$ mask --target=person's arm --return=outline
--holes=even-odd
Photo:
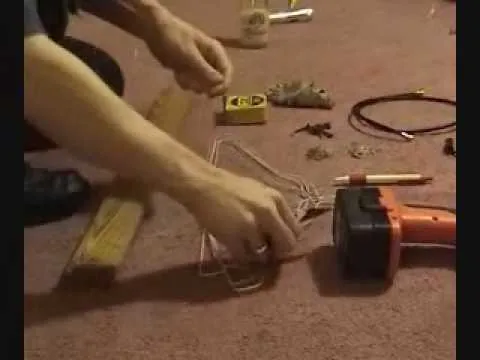
[[[80,4],[81,9],[98,17],[122,29],[139,38],[144,38],[144,24],[149,22],[150,13],[152,9],[159,11],[165,12],[165,16],[168,16],[168,10],[164,7],[156,0],[104,0],[100,1],[96,0],[82,0]]]
[[[100,166],[110,169],[121,175],[138,179],[152,185],[158,190],[166,193],[185,205],[198,195],[200,184],[205,184],[217,176],[217,169],[147,121],[139,114],[118,97],[80,60],[50,40],[44,34],[37,34],[24,38],[24,109],[26,118],[43,133],[62,146]]]
[[[208,95],[212,97],[222,95],[227,91],[232,80],[233,67],[223,46],[217,41],[200,30],[177,17],[169,11],[156,0],[105,0],[101,1],[89,0],[82,0],[82,9],[87,11],[113,24],[145,41],[153,56],[164,66],[174,72],[176,82],[184,89]]]
[[[287,253],[292,249],[299,231],[298,225],[283,196],[278,192],[254,180],[237,176],[214,166],[195,154],[147,121],[115,94],[84,63],[40,33],[26,31],[24,39],[24,111],[28,119],[43,133],[78,156],[86,158],[121,175],[143,181],[159,191],[163,192],[182,204],[195,216],[200,226],[205,228],[231,251],[235,258],[245,261],[271,258],[265,251],[270,246],[277,256]],[[166,40],[156,48],[175,54],[171,59],[194,59],[202,44],[210,55],[216,48],[207,37],[180,21],[172,19]],[[153,23],[163,28],[162,21],[169,18],[156,11],[145,11],[154,17]],[[188,52],[181,44],[189,39]]]

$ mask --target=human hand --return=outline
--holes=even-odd
[[[221,44],[198,29],[180,19],[159,6],[150,9],[148,16],[144,17],[144,26],[143,37],[152,53],[162,64],[174,72],[176,81],[182,88],[200,93],[205,93],[212,97],[224,94],[231,83],[233,68],[226,52]]]
[[[202,194],[190,209],[197,220],[215,239],[227,248],[233,259],[243,263],[254,261],[265,262],[272,257],[280,259],[293,250],[300,232],[300,228],[284,198],[280,193],[250,178],[240,177],[222,170],[221,174],[217,180],[206,185]]]

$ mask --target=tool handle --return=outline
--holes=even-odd
[[[419,174],[373,174],[369,175],[365,174],[354,174],[346,176],[338,177],[334,179],[334,186],[353,186],[376,185],[415,185],[424,184],[432,181],[432,178]]]
[[[403,238],[401,243],[420,244],[430,244],[452,246],[456,246],[456,213],[452,210],[447,210],[443,208],[420,205],[402,205],[400,208],[400,213]]]

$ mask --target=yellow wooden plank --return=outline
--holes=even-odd
[[[65,275],[71,274],[83,268],[106,268],[110,269],[118,267],[123,261],[139,227],[145,215],[147,202],[149,197],[148,190],[130,181],[118,178],[113,182],[110,194],[103,201],[89,226],[80,240],[78,245],[65,269]],[[147,114],[147,119],[172,136],[176,137],[184,120],[188,115],[191,109],[191,97],[179,88],[174,86],[160,93]]]

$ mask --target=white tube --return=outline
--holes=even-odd
[[[269,19],[271,24],[285,23],[294,22],[308,22],[313,18],[313,14],[314,10],[310,8],[301,9],[289,11],[283,11],[269,14]]]

